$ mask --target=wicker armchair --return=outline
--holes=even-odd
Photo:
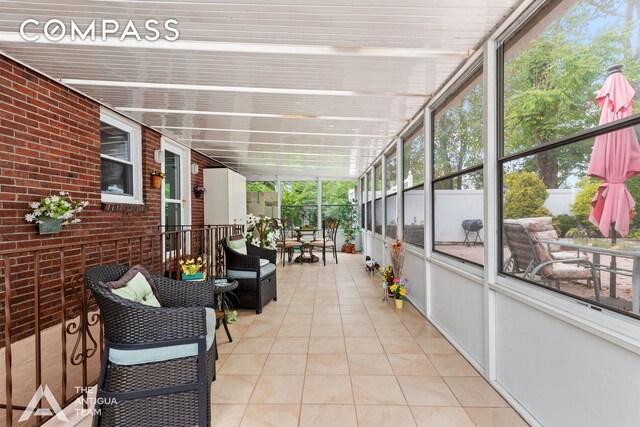
[[[264,306],[271,300],[277,301],[277,285],[276,274],[277,250],[263,249],[247,243],[247,256],[235,251],[228,246],[225,238],[220,241],[224,250],[226,258],[227,275],[238,281],[239,286],[233,292],[238,299],[240,308],[251,308],[256,310],[256,314],[260,314]],[[270,262],[266,266],[260,267],[260,259],[265,259]]]
[[[118,280],[130,268],[125,266],[98,266],[88,269],[85,278],[87,285],[92,292],[100,309],[104,326],[105,348],[97,391],[99,415],[94,417],[94,426],[210,425],[211,419],[211,383],[215,378],[215,360],[217,355],[215,341],[215,313],[204,305],[213,306],[214,292],[212,283],[202,282],[201,286],[152,275],[159,293],[162,307],[151,307],[126,300],[114,294],[98,283]]]

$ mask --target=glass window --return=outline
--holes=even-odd
[[[365,206],[366,202],[365,185],[365,177],[363,176],[360,181],[360,190],[361,212],[360,218],[361,224],[361,228],[364,229],[365,227]]]
[[[568,5],[552,3],[540,12],[530,30],[517,32],[504,46],[503,131],[499,164],[503,190],[501,228],[502,245],[500,269],[503,273],[578,299],[639,318],[631,303],[631,260],[623,253],[639,250],[640,224],[637,215],[628,217],[630,199],[640,199],[640,151],[640,115],[631,116],[624,128],[609,131],[611,123],[630,116],[630,110],[615,105],[629,105],[630,100],[614,99],[615,89],[637,87],[640,81],[638,33],[640,22],[626,1],[580,0]],[[605,158],[605,148],[615,147],[627,152],[625,156]],[[613,199],[617,190],[625,196]],[[620,176],[615,174],[616,170],[626,171]],[[609,68],[622,63],[623,67]]]
[[[278,195],[276,189],[276,181],[253,181],[246,184],[246,205],[247,213],[251,213],[255,216],[278,218]]]
[[[322,214],[323,218],[331,217],[334,218],[339,218],[341,209],[346,205],[354,200],[356,193],[357,181],[353,180],[341,180],[339,181],[322,181]],[[340,224],[340,228],[342,228],[342,224]]]
[[[405,140],[403,147],[403,163],[404,189],[402,202],[404,211],[403,220],[403,240],[420,247],[424,247],[424,211],[425,207],[424,188],[424,163],[425,157],[423,129],[420,129]]]
[[[640,31],[640,21],[638,15],[633,13],[633,7],[626,9],[631,1],[612,0],[578,0],[568,8],[564,3],[552,10],[545,10],[548,16],[529,31],[517,34],[505,44],[504,67],[504,153],[509,154],[560,139],[599,125],[601,107],[595,99],[607,77],[607,68],[615,64],[625,64],[623,73],[631,85],[637,89],[640,82],[638,31]],[[552,169],[556,169],[557,161],[548,163]]]
[[[424,161],[425,157],[424,142],[424,131],[421,129],[406,140],[404,144],[403,161],[403,167],[404,187],[405,189],[424,184]]]
[[[446,106],[438,111],[435,115],[434,125],[433,174],[435,178],[453,173],[483,163],[484,148],[483,131],[483,94],[482,75],[481,70],[478,76],[449,102]]]
[[[373,170],[370,170],[368,174],[368,192],[367,215],[367,228],[369,231],[373,231],[373,207],[374,185],[374,177]]]
[[[484,224],[483,170],[473,172],[434,182],[434,250],[481,265],[484,264],[483,232]]]
[[[374,167],[375,181],[375,190],[374,213],[374,232],[377,234],[382,234],[382,187],[383,183],[382,176],[382,163],[378,162]]]
[[[142,203],[141,149],[141,133],[140,126],[129,120],[109,110],[102,109],[100,122],[101,184],[102,200],[106,202],[125,203]]]
[[[484,227],[483,164],[484,148],[483,125],[483,97],[482,70],[480,66],[452,95],[434,115],[433,178],[433,250],[480,265],[484,265],[483,232]]]
[[[386,216],[386,228],[385,232],[387,236],[393,239],[397,238],[397,186],[397,157],[395,148],[387,153],[385,157],[386,167],[386,178],[385,176],[386,186],[385,210]]]
[[[287,181],[281,183],[281,217],[294,227],[309,226],[317,226],[318,213],[317,204],[317,181]]]

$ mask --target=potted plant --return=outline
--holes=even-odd
[[[356,234],[359,230],[359,225],[360,213],[355,200],[353,200],[340,208],[338,212],[338,219],[343,226],[342,229],[345,239],[345,243],[342,248],[343,252],[350,253],[355,253],[355,244],[352,242],[356,239]]]
[[[181,278],[186,281],[191,280],[201,280],[205,278],[204,273],[202,270],[206,263],[203,260],[201,256],[196,259],[192,259],[194,258],[179,261],[180,266],[182,271]]]
[[[277,232],[279,228],[278,220],[273,219],[269,217],[258,217],[248,213],[246,223],[246,232],[245,237],[247,244],[251,244],[258,247],[269,249],[276,249],[277,236]]]
[[[396,278],[393,279],[394,284],[388,289],[394,293],[394,298],[395,304],[397,309],[402,309],[404,302],[407,298],[406,296],[408,292],[407,288],[408,280],[406,277],[402,277],[402,279]]]
[[[395,277],[392,266],[389,265],[383,269],[382,268],[379,270],[381,275],[383,279],[383,291],[384,293],[383,298],[383,302],[388,302],[388,297],[393,295],[390,289],[393,286]]]
[[[26,222],[36,222],[39,226],[39,233],[42,235],[59,233],[61,226],[80,222],[76,215],[84,210],[85,207],[89,205],[89,201],[73,201],[68,192],[61,191],[58,195],[54,195],[43,198],[40,202],[35,202],[29,203],[34,212],[25,215]]]
[[[162,181],[166,176],[166,174],[162,172],[154,171],[151,174],[152,181],[151,184],[152,188],[160,189],[162,185]]]

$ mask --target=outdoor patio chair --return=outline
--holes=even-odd
[[[322,257],[324,265],[326,266],[326,253],[327,249],[331,250],[337,265],[338,263],[336,243],[336,237],[339,225],[339,221],[334,218],[327,218],[323,221],[322,236],[322,240],[315,240],[309,243],[313,247],[322,248]]]
[[[595,300],[600,301],[600,283],[593,263],[586,258],[553,259],[546,245],[539,242],[537,238],[533,236],[522,223],[514,220],[505,220],[503,225],[504,237],[510,252],[510,256],[504,266],[505,270],[511,263],[511,272],[520,275],[526,279],[534,281],[543,281],[549,287],[552,281],[556,283],[556,288],[560,289],[560,281],[586,280],[588,287],[593,280],[595,291]],[[536,280],[536,276],[541,279]]]
[[[155,307],[121,298],[99,282],[107,283],[119,280],[130,268],[126,266],[105,265],[90,268],[86,273],[85,280],[99,307],[104,326],[104,340],[105,346],[97,389],[97,407],[100,411],[93,421],[93,426],[211,425],[211,383],[215,378],[215,361],[217,354],[215,342],[215,314],[213,309],[203,306],[213,302],[213,285],[186,283],[158,276],[151,275],[157,289],[154,293],[162,306]]]
[[[531,218],[526,218],[514,219],[513,221],[524,225],[531,235],[539,240],[558,240],[559,237],[552,223],[552,217],[533,217]],[[578,258],[587,259],[587,255],[576,250],[565,250],[558,244],[547,243],[547,248],[552,259],[559,260],[566,260]]]
[[[225,251],[227,275],[237,281],[239,285],[233,292],[238,299],[240,308],[251,308],[256,310],[256,314],[260,314],[264,306],[271,300],[277,301],[277,282],[276,273],[277,251],[258,247],[246,243],[243,235],[233,235],[219,241]]]
[[[279,221],[280,226],[279,231],[279,240],[277,243],[277,247],[280,251],[282,260],[282,265],[285,266],[285,257],[288,256],[290,262],[294,254],[293,253],[294,249],[299,249],[303,244],[300,240],[296,239],[288,239],[286,233],[287,235],[288,222],[284,220]]]

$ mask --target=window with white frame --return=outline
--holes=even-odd
[[[403,240],[416,246],[424,247],[424,227],[425,223],[424,210],[425,197],[424,190],[424,163],[425,159],[424,140],[424,131],[422,127],[411,133],[405,140],[403,147],[403,213]]]
[[[374,233],[382,235],[382,187],[383,183],[382,178],[382,163],[379,161],[374,167],[375,183],[374,216]]]
[[[386,223],[386,236],[396,240],[397,236],[397,224],[398,220],[397,215],[397,162],[396,148],[389,150],[385,156],[386,175],[385,179],[386,193],[385,203]]]
[[[367,182],[368,182],[367,191],[368,196],[367,197],[367,228],[369,231],[373,231],[373,213],[374,179],[373,168],[367,174],[368,177]]]
[[[433,116],[433,179],[432,183],[433,199],[433,247],[435,251],[478,264],[484,265],[484,254],[482,234],[484,226],[483,166],[484,146],[483,106],[484,102],[482,76],[482,69],[477,66],[472,70],[467,79],[444,100]]]
[[[634,99],[637,107],[640,78],[640,46],[637,42],[640,23],[629,6],[632,2],[617,0],[578,0],[567,5],[551,2],[539,12],[527,29],[517,31],[500,46],[502,103],[499,154],[502,242],[499,265],[502,273],[539,286],[544,289],[639,318],[640,310],[637,292],[633,289],[633,260],[625,255],[639,249],[640,217],[631,215],[632,200],[640,201],[640,114],[631,114]],[[624,197],[613,196],[617,191]]]
[[[101,190],[103,202],[138,204],[142,204],[141,130],[140,125],[116,113],[106,109],[102,109],[100,119],[101,161]]]

